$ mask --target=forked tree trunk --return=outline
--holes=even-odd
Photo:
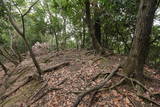
[[[134,75],[136,79],[141,80],[143,77],[143,69],[145,62],[145,60],[148,55],[149,49],[149,44],[151,31],[153,23],[154,15],[156,10],[159,3],[158,2],[160,1],[156,0],[141,0],[140,3],[137,18],[136,28],[135,31],[133,43],[127,60],[126,63],[125,68],[125,72],[127,76],[130,76],[132,74]]]
[[[91,21],[90,7],[90,1],[89,0],[85,0],[86,15],[86,20],[87,22],[89,35],[91,36],[92,42],[92,46],[95,50],[98,54],[99,53],[103,54],[104,52],[103,48],[101,46],[96,38],[95,34],[94,27]]]
[[[31,6],[26,13],[22,15],[22,13],[19,14],[21,14],[22,26],[23,31],[22,29],[21,31],[21,29],[17,24],[13,18],[10,12],[6,6],[3,0],[2,1],[3,7],[4,7],[7,13],[9,21],[14,28],[20,36],[21,36],[25,43],[28,49],[33,62],[37,70],[37,72],[40,78],[41,76],[42,70],[41,72],[40,66],[36,59],[31,47],[30,46],[26,38],[25,31],[24,18],[25,14],[26,16],[30,10],[38,1],[37,1],[32,5]]]

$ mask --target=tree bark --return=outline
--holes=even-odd
[[[86,15],[86,20],[87,22],[89,35],[91,36],[93,49],[96,49],[94,50],[98,53],[104,54],[104,50],[103,49],[96,38],[94,29],[91,18],[90,9],[90,1],[89,0],[85,0]]]
[[[98,11],[98,7],[96,3],[94,12],[94,16],[95,20],[94,18],[95,24],[94,23],[95,34],[96,38],[100,45],[101,45],[101,26],[100,15]]]
[[[143,69],[145,62],[146,57],[148,56],[149,48],[149,44],[151,31],[153,23],[154,15],[156,10],[159,3],[159,0],[141,0],[140,3],[137,18],[137,20],[135,32],[132,46],[127,60],[125,66],[125,72],[127,76],[130,76],[132,74],[134,75],[136,79],[140,80],[143,79]]]
[[[40,66],[36,59],[34,54],[26,38],[24,21],[24,17],[28,14],[31,9],[38,1],[38,0],[30,6],[28,10],[27,10],[23,15],[19,9],[19,11],[21,16],[22,26],[23,31],[22,29],[21,31],[21,29],[15,21],[10,12],[6,6],[3,0],[2,1],[3,7],[4,7],[7,13],[9,21],[14,28],[20,36],[21,36],[25,43],[28,49],[33,62],[37,70],[37,72],[40,78],[41,74],[41,71]]]

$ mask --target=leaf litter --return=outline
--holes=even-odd
[[[37,56],[37,59],[40,64],[42,69],[46,69],[55,65],[63,62],[68,61],[70,62],[70,65],[57,70],[53,72],[49,72],[44,74],[42,77],[44,82],[47,82],[47,86],[50,87],[61,88],[60,90],[54,91],[54,90],[48,93],[40,99],[31,105],[31,107],[71,107],[80,93],[90,88],[95,86],[104,80],[104,76],[100,76],[93,80],[94,77],[101,73],[110,72],[119,64],[124,60],[124,56],[117,55],[113,55],[106,58],[98,55],[92,54],[86,54],[89,52],[86,50],[63,50],[65,51],[55,52],[48,52],[42,55]],[[92,107],[134,107],[134,105],[138,104],[142,106],[143,105],[147,104],[143,102],[143,100],[136,96],[135,91],[134,89],[130,90],[130,86],[125,85],[123,86],[123,85],[116,88],[116,89],[100,91],[94,97]],[[12,72],[23,72],[25,71],[24,75],[32,75],[36,70],[30,58],[26,58],[22,63],[15,68],[11,67],[13,68]],[[28,98],[32,96],[32,94],[36,92],[42,85],[41,83],[37,83],[36,88],[37,89],[32,90],[31,95],[27,95],[23,97],[25,99],[15,101],[14,103],[20,107],[26,107]],[[92,96],[92,94],[86,96],[79,105],[79,107],[88,107]],[[159,72],[157,70],[151,69],[146,66],[145,65],[145,70],[147,70],[153,78],[160,79],[160,75],[155,73],[155,72]],[[156,83],[152,85],[150,84],[146,84],[147,87],[153,92],[160,92],[160,85]],[[4,107],[8,107],[7,104],[8,99],[13,96],[19,95],[20,97],[20,90],[24,90],[26,88],[30,88],[30,84],[26,87],[22,87],[17,91],[13,95],[6,99],[5,104],[3,103]],[[120,78],[118,77],[114,77],[105,85],[113,85],[115,82],[120,80]],[[11,86],[9,87],[15,87],[15,85],[20,84],[17,82],[21,80],[25,77],[21,77]],[[27,68],[28,69],[22,71],[26,66]],[[2,78],[3,74],[0,74],[0,78]],[[156,99],[156,101],[160,102],[160,99]],[[122,73],[123,70],[118,71]]]

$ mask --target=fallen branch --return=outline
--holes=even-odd
[[[92,92],[97,91],[105,85],[112,77],[118,70],[120,67],[119,65],[116,69],[111,72],[105,80],[98,85],[80,94],[75,102],[72,107],[77,107],[78,105],[81,101],[86,95],[91,93]]]
[[[63,62],[63,63],[58,64],[54,66],[43,71],[43,73],[51,72],[59,69],[65,66],[67,66],[71,63],[67,62]]]

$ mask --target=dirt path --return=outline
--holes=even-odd
[[[30,106],[33,107],[71,107],[71,106],[76,99],[78,93],[83,91],[96,85],[105,79],[102,77],[99,78],[94,81],[92,80],[93,78],[94,77],[100,73],[107,72],[111,72],[120,63],[124,60],[124,58],[119,56],[113,56],[107,57],[107,58],[92,54],[85,50],[77,51],[79,50],[64,50],[66,51],[56,52],[51,52],[41,56],[37,57],[42,69],[46,69],[60,63],[65,62],[70,62],[70,65],[62,68],[53,72],[50,72],[43,75],[43,79],[46,84],[47,81],[48,87],[60,88],[60,90],[55,90],[51,91],[44,96],[39,100]],[[93,102],[93,107],[132,107],[133,105],[132,101],[130,100],[137,99],[133,102],[141,102],[142,100],[137,97],[131,92],[127,91],[126,87],[124,87],[123,86],[119,89],[111,90],[107,91],[103,91],[97,94]],[[43,87],[44,83],[34,80],[33,80],[18,90],[12,95],[5,99],[4,101],[0,102],[0,107],[25,107],[26,103],[30,103],[36,99],[31,99],[36,92]],[[6,92],[8,92],[12,89],[13,89],[22,81],[29,75],[34,75],[35,70],[36,70],[33,65],[31,59],[25,59],[19,66],[14,69],[13,74],[9,79],[15,80],[18,76],[18,78],[9,88],[8,87]],[[85,97],[83,101],[80,103],[79,107],[88,107],[92,94],[90,95]],[[115,77],[106,84],[110,85],[114,84],[114,81],[118,81],[121,79],[117,77]],[[124,93],[125,95],[121,94]]]

